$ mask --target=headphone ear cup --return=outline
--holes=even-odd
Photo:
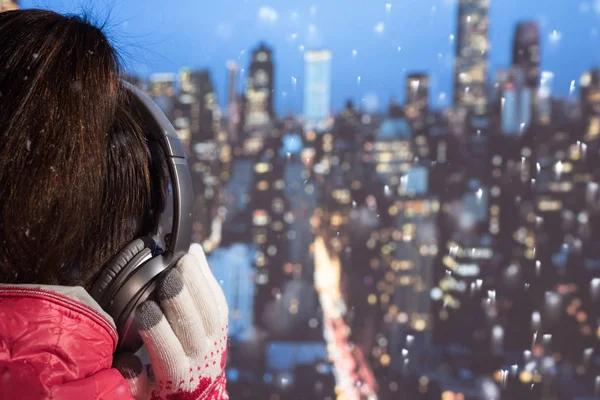
[[[103,299],[107,293],[109,288],[119,276],[128,266],[132,260],[144,258],[148,255],[153,256],[156,249],[156,243],[149,237],[144,237],[135,240],[126,245],[120,252],[116,254],[106,266],[91,288],[90,295],[104,308],[106,308],[104,304]],[[118,281],[123,281],[122,276]],[[134,264],[128,267],[135,267]]]

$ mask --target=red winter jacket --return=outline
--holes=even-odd
[[[112,320],[82,287],[66,287],[23,285],[12,286],[0,285],[0,399],[46,399],[75,400],[92,399],[103,400],[107,399],[132,400],[128,386],[121,374],[111,367],[118,337]]]

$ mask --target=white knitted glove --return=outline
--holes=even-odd
[[[209,268],[204,254],[200,249],[184,256],[173,270],[167,272],[157,284],[157,297],[160,305],[153,301],[146,301],[137,308],[135,317],[140,327],[140,333],[150,358],[151,368],[144,368],[139,358],[133,355],[122,356],[115,361],[114,367],[120,371],[128,383],[132,394],[137,399],[168,400],[225,400],[229,398],[226,391],[225,365],[227,354],[228,309],[223,292]]]

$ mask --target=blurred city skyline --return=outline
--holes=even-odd
[[[332,112],[339,112],[348,98],[372,112],[383,111],[392,97],[404,103],[404,79],[410,72],[424,72],[430,76],[430,104],[434,109],[451,106],[452,98],[457,7],[456,0],[396,1],[391,0],[364,3],[358,0],[329,3],[273,0],[269,2],[250,0],[228,0],[210,3],[202,3],[185,0],[172,4],[155,0],[144,1],[94,2],[79,0],[22,0],[22,8],[41,7],[69,13],[89,12],[99,20],[108,19],[107,32],[116,43],[129,70],[136,75],[147,77],[153,73],[176,72],[183,67],[209,70],[214,83],[219,104],[224,108],[227,100],[227,61],[232,60],[239,64],[238,90],[242,91],[252,50],[261,40],[274,50],[275,76],[275,109],[278,114],[302,112],[304,76],[303,52],[307,50],[326,48],[332,52]],[[541,38],[542,70],[555,73],[553,93],[558,97],[577,96],[580,73],[600,62],[600,52],[595,51],[600,39],[600,2],[593,0],[576,1],[560,0],[543,10],[537,3],[510,0],[494,3],[490,10],[489,34],[491,46],[488,58],[488,82],[497,68],[508,67],[514,28],[519,21],[532,20],[538,22]]]
[[[198,6],[181,0],[175,7],[151,1],[139,7],[131,18],[123,21],[131,3],[114,7],[108,33],[129,30],[142,42],[156,44],[151,52],[166,55],[150,69],[130,71],[129,80],[150,95],[172,122],[184,146],[194,188],[194,241],[201,244],[229,303],[230,321],[227,379],[231,398],[283,400],[584,400],[600,396],[600,59],[595,47],[600,1],[554,2],[551,9],[534,2],[487,0],[425,1],[383,2],[303,5],[273,1],[270,6],[249,0],[237,4],[227,1]],[[46,2],[62,13],[73,2]],[[131,50],[116,38],[126,62]],[[155,31],[151,16],[163,18]],[[296,115],[287,115],[286,103]]]

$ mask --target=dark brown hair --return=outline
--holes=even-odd
[[[164,162],[154,144],[151,149],[138,115],[132,111],[130,94],[121,81],[121,70],[117,54],[101,30],[83,18],[63,15],[43,10],[23,10],[0,13],[0,283],[29,283],[89,286],[105,264],[130,240],[156,230],[156,217],[164,205]]]

